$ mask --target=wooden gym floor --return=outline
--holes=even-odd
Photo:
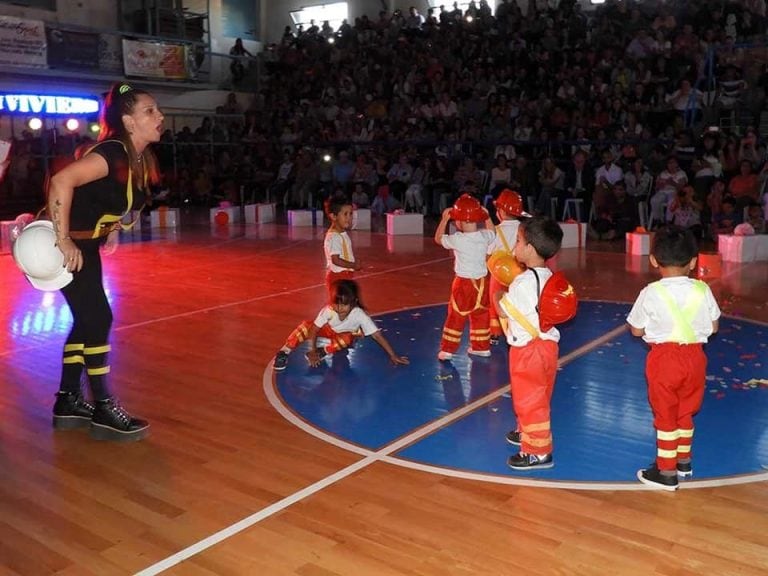
[[[62,297],[32,290],[7,254],[0,256],[0,374],[0,575],[120,575],[125,574],[358,576],[391,575],[606,575],[637,576],[762,575],[768,573],[768,486],[765,482],[668,492],[553,489],[479,482],[410,470],[344,450],[306,433],[279,415],[265,396],[261,381],[276,350],[299,321],[313,316],[324,302],[322,228],[290,228],[282,224],[236,226],[211,230],[206,223],[182,216],[182,229],[126,241],[114,256],[105,259],[106,283],[115,313],[111,383],[127,409],[152,421],[149,439],[129,446],[95,442],[84,432],[53,432],[50,422],[62,344],[70,324]],[[353,233],[354,251],[365,267],[357,276],[371,314],[446,302],[452,271],[450,256],[428,237],[395,237],[361,231]],[[557,259],[583,298],[631,303],[641,288],[655,277],[643,258],[629,258],[618,244],[588,245],[587,250],[565,249]],[[724,266],[723,276],[710,282],[725,314],[767,323],[768,262]]]

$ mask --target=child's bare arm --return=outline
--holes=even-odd
[[[380,331],[377,331],[370,336],[386,351],[392,363],[396,365],[405,365],[409,364],[408,358],[404,356],[398,356],[384,336],[382,335]]]
[[[718,332],[719,328],[719,320],[716,320],[712,322],[712,332],[713,334]]]
[[[450,219],[450,215],[452,208],[448,207],[443,211],[441,220],[438,224],[436,230],[434,239],[438,245],[442,245],[441,241],[446,231],[448,223]]]
[[[642,328],[636,328],[635,326],[629,325],[631,334],[636,337],[640,337],[644,336],[645,332],[646,331]]]
[[[316,352],[316,344],[318,328],[313,322],[310,326],[308,332],[307,339],[310,345],[310,349],[307,355],[308,362],[314,367],[318,365],[321,360],[319,356]]]
[[[334,254],[331,256],[331,260],[334,265],[339,267],[346,268],[354,270],[359,270],[363,266],[357,261],[352,261],[346,260],[342,258],[338,254]]]

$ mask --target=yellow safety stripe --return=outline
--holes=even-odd
[[[671,431],[665,431],[657,430],[657,439],[664,441],[673,441],[679,438],[679,430]]]
[[[677,432],[678,432],[679,438],[692,438],[694,433],[694,429],[678,429]]]
[[[467,311],[461,311],[458,307],[453,297],[451,299],[451,306],[455,312],[462,316],[466,316],[479,309],[484,309],[488,307],[481,305],[482,296],[485,288],[485,277],[479,279],[479,287],[476,279],[472,279],[472,283],[477,291],[477,297],[473,308]]]
[[[449,336],[444,333],[442,336],[442,339],[451,342],[460,342],[461,340],[460,338],[454,337]]]
[[[523,329],[531,335],[531,337],[535,339],[539,337],[539,332],[517,308],[506,299],[502,298],[500,301],[501,306],[507,314],[519,323]]]
[[[111,351],[111,345],[102,345],[104,346],[90,347],[85,347],[83,351],[85,355],[90,355],[103,354]]]
[[[551,424],[550,420],[545,422],[542,422],[528,425],[523,427],[523,431],[531,433],[530,432],[546,431],[550,430]]]
[[[668,289],[660,281],[653,284],[654,288],[661,299],[665,304],[674,322],[674,327],[670,338],[673,342],[689,344],[696,342],[695,332],[692,327],[692,322],[704,301],[707,289],[707,285],[703,282],[694,279],[692,294],[682,309],[677,305]]]
[[[460,336],[462,333],[461,331],[455,330],[448,327],[444,327],[443,329],[443,333],[447,333],[452,335],[456,335]]]
[[[490,333],[490,329],[471,329],[470,332],[470,334],[485,334]]]
[[[110,371],[110,366],[103,366],[105,367],[87,368],[87,374],[90,376],[95,376],[108,374]]]
[[[84,364],[84,358],[81,354],[76,356],[68,356],[63,358],[63,364]]]
[[[82,351],[84,348],[84,344],[65,344],[64,348],[64,352]]]
[[[521,435],[521,440],[530,445],[536,447],[546,447],[551,445],[552,441],[551,436],[545,439],[533,439],[528,437],[524,434]]]
[[[691,446],[687,444],[682,444],[684,445],[678,445],[677,449],[677,453],[679,454],[684,453],[686,454],[691,452]]]
[[[657,456],[660,458],[676,458],[677,456],[677,451],[673,450],[657,449]]]

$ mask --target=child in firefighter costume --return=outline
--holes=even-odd
[[[343,197],[333,197],[325,202],[325,212],[331,223],[324,240],[324,249],[326,260],[326,284],[329,296],[331,296],[333,283],[341,279],[352,279],[353,272],[361,268],[360,262],[355,260],[350,237],[346,232],[352,227],[353,213],[353,206]]]
[[[518,193],[505,188],[493,202],[500,222],[496,229],[496,238],[489,248],[488,268],[491,273],[489,294],[493,295],[500,290],[506,290],[514,275],[520,272],[519,266],[512,255],[514,250],[519,224],[518,218],[529,216],[523,209],[522,199]],[[498,343],[503,332],[495,306],[490,306],[490,342],[493,346]]]
[[[335,281],[332,285],[329,304],[322,308],[315,319],[302,322],[289,336],[284,345],[276,354],[273,365],[274,370],[281,371],[286,368],[289,354],[303,342],[309,341],[310,349],[306,356],[310,366],[317,367],[324,357],[346,349],[353,345],[356,338],[371,336],[385,351],[394,365],[402,365],[410,363],[407,357],[397,355],[379,329],[364,309],[360,300],[358,284],[352,280],[343,279]],[[318,338],[328,343],[318,347]]]
[[[550,420],[550,402],[557,372],[559,332],[554,326],[573,317],[576,313],[577,301],[573,288],[561,272],[553,273],[544,263],[560,250],[563,234],[558,224],[549,217],[535,217],[520,223],[515,249],[516,259],[528,269],[516,276],[507,290],[496,293],[493,298],[500,316],[505,319],[506,338],[509,345],[509,362],[511,393],[518,427],[507,434],[507,442],[520,446],[520,451],[507,461],[512,469],[523,470],[553,467],[553,447]]]
[[[637,476],[642,483],[673,492],[678,488],[678,477],[684,478],[692,475],[691,448],[694,429],[693,417],[700,409],[704,395],[707,359],[702,346],[718,328],[720,310],[709,287],[706,283],[688,277],[697,260],[697,243],[691,231],[672,226],[656,232],[650,258],[651,265],[659,270],[661,279],[646,286],[640,293],[627,318],[632,334],[641,338],[651,346],[646,361],[646,373],[649,401],[653,412],[657,449],[655,462],[649,467],[638,471]]]
[[[452,207],[445,210],[436,230],[435,239],[436,243],[454,252],[455,262],[454,267],[455,275],[452,284],[447,316],[443,330],[438,358],[442,361],[450,360],[458,349],[466,320],[469,318],[470,328],[470,344],[468,353],[476,356],[487,357],[491,355],[490,349],[488,271],[486,260],[488,250],[495,238],[491,220],[487,212],[475,198],[468,194],[463,194]],[[458,231],[452,234],[446,233],[449,220],[453,220]],[[480,222],[485,222],[485,229],[477,229]]]

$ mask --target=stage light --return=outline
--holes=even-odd
[[[467,15],[466,17],[466,21],[469,23],[471,23],[473,21],[473,17],[471,15]]]
[[[333,37],[329,37],[328,39],[328,43],[330,44],[334,44],[335,42],[335,38]]]
[[[74,132],[78,130],[80,126],[80,122],[75,118],[70,118],[66,120],[65,125],[66,129],[71,132]]]
[[[326,162],[326,163],[331,161],[331,156],[329,154],[325,154],[323,157],[323,161]]]
[[[30,129],[34,131],[40,130],[42,128],[43,124],[42,120],[40,118],[36,117],[31,117],[33,118],[30,118],[27,124]]]

